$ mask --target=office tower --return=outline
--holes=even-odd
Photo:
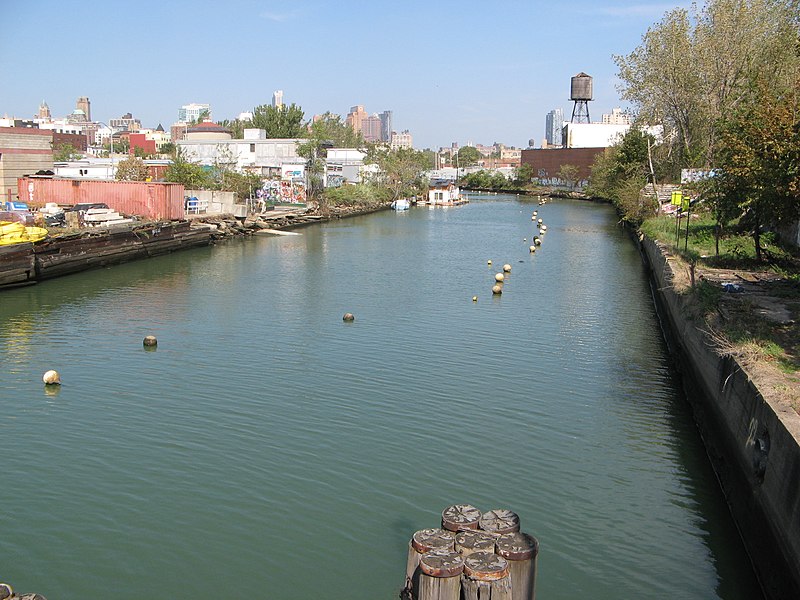
[[[272,106],[276,108],[282,108],[284,104],[283,101],[283,90],[277,90],[273,92],[272,102]]]
[[[553,146],[562,146],[563,112],[561,108],[557,108],[550,111],[546,116],[546,124],[545,137],[548,145]]]

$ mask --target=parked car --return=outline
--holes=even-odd
[[[31,212],[27,203],[19,201],[7,201],[0,204],[2,211],[0,214],[0,220],[21,222],[27,226],[34,226],[35,216],[33,212]]]

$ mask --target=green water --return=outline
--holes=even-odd
[[[441,509],[453,503],[514,510],[541,544],[537,597],[542,599],[697,598],[751,599],[761,596],[668,361],[640,258],[607,206],[557,201],[542,207],[510,196],[490,196],[456,208],[386,212],[303,229],[300,236],[253,238],[78,275],[0,294],[0,579],[54,599],[203,598],[395,598],[403,582],[407,542],[415,530],[438,526]],[[534,231],[530,213],[537,208],[549,229],[534,256],[527,251]],[[491,297],[492,278],[504,262],[513,265],[501,297]],[[40,375],[50,368],[60,371],[63,384],[56,393],[44,389]],[[141,338],[152,333],[160,340],[156,352],[144,351]],[[356,315],[355,323],[342,323],[345,311]]]

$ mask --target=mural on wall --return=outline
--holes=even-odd
[[[295,179],[296,180],[268,180],[264,182],[262,188],[256,191],[256,196],[262,204],[289,203],[300,204],[306,202],[306,187],[304,181]]]

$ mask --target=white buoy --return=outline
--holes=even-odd
[[[534,253],[536,249],[535,245],[531,245],[529,248],[530,253]]]
[[[538,211],[534,210],[536,211],[533,211],[533,215],[535,218],[538,214]]]
[[[58,372],[54,370],[49,370],[45,372],[42,378],[43,382],[48,385],[60,385],[61,383],[60,376]]]
[[[492,265],[492,261],[491,260],[487,260],[487,265]]]
[[[501,285],[498,284],[494,286],[493,285],[492,292],[494,295],[501,295],[503,289]]]
[[[536,217],[534,213],[534,216],[531,217],[531,220],[534,221],[536,220]]]
[[[541,225],[543,222],[543,221],[540,217],[537,221],[537,223]]]
[[[503,267],[503,271],[506,273],[510,273],[511,271],[511,265],[509,264],[504,264]]]
[[[536,237],[535,239],[534,237],[534,244],[537,245],[541,245],[541,243],[542,243],[540,238]]]
[[[157,345],[157,339],[155,336],[149,335],[143,339],[143,346],[150,347],[158,346]]]
[[[352,313],[345,313],[343,316],[343,321],[348,322],[352,322],[356,319]]]
[[[478,301],[478,297],[477,296],[473,296],[472,299],[473,302],[477,302]]]
[[[495,276],[495,281],[499,282],[503,282],[504,280],[504,274],[502,273],[497,273]]]
[[[542,225],[541,229],[542,231],[543,232],[547,230],[547,226],[546,225]]]

